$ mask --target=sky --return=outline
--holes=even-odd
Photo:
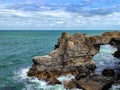
[[[0,0],[0,30],[119,30],[120,28],[120,0]]]

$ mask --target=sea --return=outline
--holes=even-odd
[[[28,78],[27,73],[29,69],[32,65],[33,64],[32,59],[32,57],[37,56],[47,55],[51,51],[54,49],[54,45],[57,43],[57,39],[60,37],[62,32],[67,32],[71,34],[78,33],[85,33],[91,36],[96,35],[100,35],[105,32],[109,31],[112,32],[111,30],[66,30],[68,31],[60,30],[1,30],[0,33],[0,90],[66,90],[64,86],[62,85],[57,85],[51,86],[53,85],[47,85],[47,82],[43,81],[33,77],[29,77]],[[112,56],[112,55],[117,49],[114,47],[110,45],[101,45],[100,48],[100,52],[93,57],[93,59],[96,63],[97,64],[97,68],[95,71],[95,73],[101,73],[102,70],[106,68],[118,68],[119,66],[120,59],[118,59]],[[66,80],[70,80],[71,78],[75,78],[71,75],[65,75],[67,76],[62,76],[58,78],[61,82],[66,79]],[[113,85],[110,90],[120,90],[120,85]],[[78,90],[80,89],[76,89],[74,90]]]

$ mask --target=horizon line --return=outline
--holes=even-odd
[[[84,30],[85,32],[86,28],[85,31],[84,29],[76,30],[57,30],[59,29],[53,30],[33,30],[35,29],[27,30],[22,30],[18,29],[20,30],[0,30],[1,31],[80,31]],[[118,29],[114,29],[114,31],[120,31]],[[109,30],[107,31],[113,31],[113,29]],[[98,29],[99,30],[104,30],[104,29]],[[98,30],[97,29],[93,29],[94,30]],[[88,30],[93,30],[91,29],[89,29]],[[106,28],[105,31],[106,30],[107,30]]]

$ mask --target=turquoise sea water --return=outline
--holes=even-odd
[[[54,47],[55,43],[56,45],[57,40],[60,36],[63,31],[35,31],[31,30],[33,31],[0,31],[0,90],[64,90],[64,88],[61,84],[61,86],[48,86],[47,87],[46,82],[37,80],[36,78],[30,78],[26,76],[26,74],[29,68],[31,67],[32,63],[32,57],[35,56],[48,54]],[[101,48],[100,53],[95,56],[94,59],[97,64],[97,66],[100,68],[96,69],[96,72],[98,72],[107,67],[115,66],[115,65],[119,60],[113,57],[112,56],[111,54],[117,49],[108,45],[104,45],[106,46],[101,46]],[[82,30],[83,31],[66,31],[72,34],[76,32],[81,33],[86,33],[90,35],[99,35],[107,31],[99,30],[94,31],[90,30],[86,31]],[[67,78],[67,77],[68,76],[64,77]],[[108,64],[107,66],[105,65]]]

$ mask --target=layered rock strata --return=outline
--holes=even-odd
[[[109,44],[110,44],[118,48],[119,49],[115,52],[114,56],[119,57],[120,57],[120,45],[117,44],[120,44],[120,32],[116,31],[112,32],[107,32],[103,34],[100,36],[89,36],[86,34],[80,34],[76,33],[73,35],[69,35],[68,33],[64,32],[58,40],[57,44],[55,45],[55,49],[48,54],[50,55],[43,56],[39,56],[33,57],[33,64],[31,68],[29,69],[28,76],[32,76],[37,77],[37,78],[47,80],[45,81],[53,81],[60,84],[60,82],[55,79],[62,75],[71,74],[75,76],[79,75],[84,73],[86,75],[90,75],[91,72],[95,69],[96,65],[92,58],[93,58],[94,54],[95,55],[99,52],[100,46],[100,45]],[[90,89],[85,89],[88,90]],[[53,82],[49,82],[51,83]]]

